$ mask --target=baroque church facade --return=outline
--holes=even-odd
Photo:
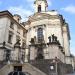
[[[13,16],[9,11],[4,11],[0,12],[0,27],[3,27],[4,24],[4,28],[0,30],[0,64],[0,74],[3,75],[24,75],[28,74],[33,75],[64,75],[73,71],[74,69],[74,62],[73,57],[70,52],[70,36],[69,27],[62,15],[58,13],[58,12],[54,10],[48,11],[47,10],[48,5],[47,0],[35,0],[34,4],[35,6],[35,13],[33,15],[29,16],[28,21],[24,22],[21,23],[20,20],[21,19],[20,15],[17,15],[17,14]]]

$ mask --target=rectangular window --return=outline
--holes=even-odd
[[[20,36],[17,35],[16,37],[16,41],[20,40]]]
[[[10,24],[10,28],[14,29],[14,23],[12,21]]]
[[[9,30],[8,42],[8,43],[12,44],[13,33],[10,31]]]
[[[20,28],[21,27],[17,26],[17,33],[20,34]]]
[[[23,29],[23,37],[26,37],[26,33]]]

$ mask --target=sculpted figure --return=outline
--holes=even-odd
[[[49,36],[48,38],[49,40],[49,44],[51,41],[51,36]]]
[[[30,43],[34,43],[34,38],[31,38],[31,39]]]
[[[60,45],[61,45],[58,39],[57,43]]]
[[[57,42],[57,37],[55,35],[55,42]]]
[[[20,38],[16,43],[16,44],[20,45]]]
[[[55,40],[55,37],[53,33],[52,38],[52,42],[56,41]]]
[[[5,46],[6,42],[4,40],[3,45],[4,46]]]

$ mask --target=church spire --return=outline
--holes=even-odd
[[[45,12],[47,10],[47,6],[48,6],[47,0],[35,0],[34,5],[35,3],[35,12]]]

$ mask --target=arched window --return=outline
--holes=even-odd
[[[43,29],[42,28],[38,28],[37,33],[38,41],[40,44],[43,40]]]
[[[41,12],[41,5],[39,5],[38,8],[38,12]]]

